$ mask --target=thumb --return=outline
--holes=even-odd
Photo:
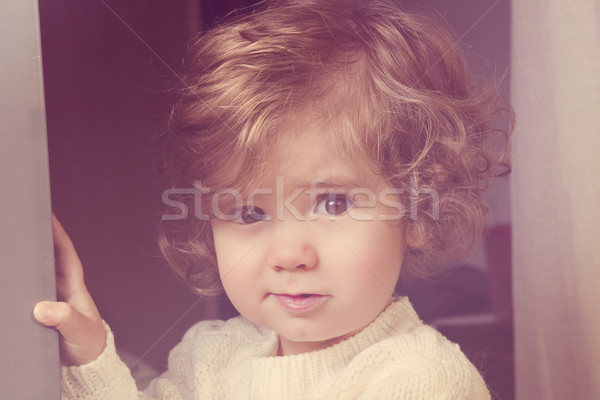
[[[68,318],[68,314],[71,312],[68,308],[68,304],[63,302],[40,301],[34,306],[33,313],[37,321],[44,325],[52,327],[58,327],[59,325],[63,325]]]
[[[55,327],[60,333],[60,340],[61,360],[68,365],[81,365],[86,364],[96,359],[102,352],[104,348],[106,340],[106,333],[101,320],[94,320],[82,314],[69,304],[64,302],[41,301],[34,306],[33,314],[37,321],[46,326]]]

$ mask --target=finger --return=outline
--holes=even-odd
[[[105,331],[101,321],[89,318],[80,313],[73,307],[67,303],[42,301],[36,304],[33,312],[36,319],[44,325],[54,327],[60,332],[61,338],[61,357],[66,364],[78,365],[85,364],[96,359],[98,355],[102,352],[106,339]]]
[[[95,320],[100,321],[100,316],[92,298],[88,291],[83,278],[83,269],[72,242],[56,216],[53,213],[53,228],[57,278],[56,283],[58,299],[67,302],[85,316]]]
[[[54,244],[54,250],[56,267],[57,285],[60,285],[59,292],[66,297],[69,293],[84,289],[83,276],[83,269],[79,258],[71,240],[62,226],[54,214],[52,214],[52,221]]]
[[[78,347],[85,347],[90,342],[94,342],[93,339],[103,335],[104,329],[100,319],[89,318],[82,314],[69,304],[61,301],[57,302],[51,301],[39,301],[33,309],[33,314],[36,320],[43,325],[56,328],[60,333],[64,341]]]
[[[60,318],[56,317],[55,307],[54,306],[55,302],[45,301],[39,301],[35,306],[33,310],[33,314],[36,320],[42,324],[48,326],[54,327],[60,322]]]

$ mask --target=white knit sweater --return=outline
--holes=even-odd
[[[138,392],[129,371],[116,354],[112,332],[107,328],[107,346],[98,359],[84,366],[62,368],[63,399],[110,400],[155,399],[167,400],[244,399],[268,400],[297,399],[427,399],[489,399],[490,395],[481,377],[456,344],[451,343],[435,330],[421,322],[407,299],[403,297],[389,306],[369,325],[353,336],[328,348],[298,355],[276,356],[279,341],[275,332],[259,327],[242,317],[238,317],[225,321],[203,321],[193,326],[169,355],[168,371],[153,381],[144,393]]]

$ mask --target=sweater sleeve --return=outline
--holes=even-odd
[[[82,366],[61,367],[61,378],[62,400],[132,400],[136,399],[143,400],[184,400],[191,399],[188,385],[180,385],[183,379],[172,372],[179,372],[183,374],[190,371],[169,371],[154,380],[145,392],[139,392],[129,369],[117,354],[112,332],[107,324],[103,321],[107,335],[105,348],[96,360]],[[174,350],[180,347],[185,347],[187,341],[183,340]],[[179,362],[181,366],[181,356]]]

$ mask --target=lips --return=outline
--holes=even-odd
[[[301,294],[273,294],[273,295],[282,308],[287,311],[294,313],[301,313],[310,311],[318,307],[326,301],[328,297],[324,295],[316,294],[303,293]]]

